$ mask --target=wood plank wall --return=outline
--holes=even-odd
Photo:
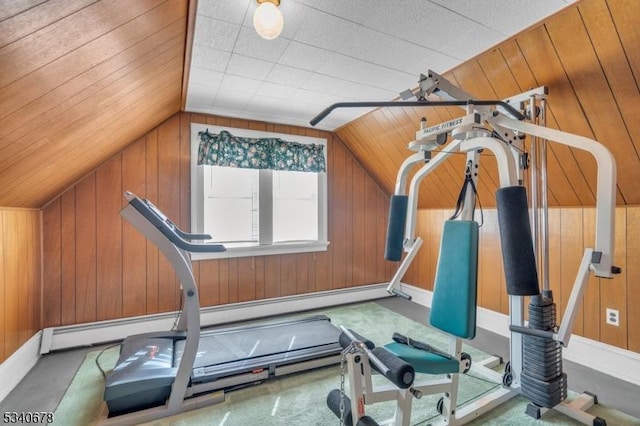
[[[187,0],[141,0],[130,2],[115,0],[13,1],[0,2],[0,194],[0,206],[40,208],[75,182],[137,138],[180,110],[184,52],[187,29]]]
[[[574,326],[574,333],[598,341],[640,353],[640,309],[640,265],[637,254],[640,247],[640,206],[621,206],[616,209],[615,222],[615,252],[614,265],[622,267],[622,273],[610,280],[591,277]],[[551,208],[549,212],[549,233],[550,283],[560,318],[565,308],[585,247],[594,247],[595,209],[591,207],[567,207],[563,208]],[[484,209],[484,225],[480,229],[480,247],[478,285],[478,305],[491,310],[507,314],[509,308],[505,282],[497,220],[496,209]],[[425,241],[415,262],[408,271],[403,281],[432,291],[443,222],[451,215],[452,210],[438,209],[421,209],[418,217],[417,232]],[[620,327],[606,324],[606,308],[618,309],[620,316]]]
[[[6,359],[37,332],[41,327],[40,315],[41,263],[41,245],[40,241],[41,215],[40,210],[0,208],[0,364]]]
[[[384,243],[389,200],[338,138],[330,133],[310,129],[179,112],[113,157],[45,207],[43,213],[44,274],[43,291],[46,302],[43,312],[44,327],[72,324],[176,310],[180,301],[175,276],[165,257],[117,214],[124,204],[123,191],[128,190],[151,200],[183,229],[189,229],[190,213],[190,122],[328,138],[329,249],[325,252],[212,260],[194,262],[194,272],[200,288],[201,305],[206,306],[276,297],[388,281],[395,265],[383,259]]]

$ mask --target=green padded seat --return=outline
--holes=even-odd
[[[459,362],[455,359],[449,359],[439,355],[420,349],[414,348],[410,346],[395,342],[384,345],[386,348],[400,358],[413,366],[416,372],[428,374],[445,374],[450,373],[454,374],[459,372]]]

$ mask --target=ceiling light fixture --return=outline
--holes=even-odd
[[[280,0],[256,0],[259,6],[254,13],[253,18],[253,23],[256,31],[263,39],[272,40],[279,36],[282,31],[284,24],[283,16],[278,7],[280,4]]]

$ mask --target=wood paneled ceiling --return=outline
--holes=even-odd
[[[9,0],[0,2],[0,206],[25,207],[40,207],[111,156],[180,109],[182,80],[187,23],[187,0]]]
[[[640,95],[638,82],[640,78],[640,3],[634,0],[582,0],[545,21],[446,73],[448,79],[480,99],[502,99],[541,85],[549,87],[547,126],[598,140],[607,146],[614,154],[618,169],[618,204],[640,204],[640,155]],[[388,108],[377,110],[342,127],[337,132],[386,192],[392,193],[398,167],[410,153],[404,146],[413,139],[423,116],[432,124],[460,115],[462,110],[449,108],[429,109],[425,108],[409,109]],[[550,204],[564,206],[594,205],[596,163],[587,152],[551,144],[548,160]],[[427,178],[422,184],[419,205],[424,208],[454,208],[463,176],[464,158],[458,155]],[[481,180],[478,188],[483,206],[494,206],[497,175],[493,156],[483,154]]]
[[[184,64],[189,0],[10,0],[0,2],[0,207],[41,207],[103,162],[180,109]],[[618,167],[618,204],[640,204],[640,191],[635,189],[640,179],[640,90],[640,2],[633,0],[583,0],[445,74],[449,79],[479,98],[504,98],[539,85],[549,86],[549,126],[602,141],[614,152]],[[339,129],[337,133],[386,192],[392,194],[398,166],[410,154],[404,147],[414,136],[420,117],[425,116],[434,124],[461,113],[454,108],[428,109],[379,109]],[[550,204],[566,206],[594,205],[595,162],[584,152],[554,145],[549,153]],[[463,159],[459,155],[424,181],[420,202],[422,208],[453,208],[461,182]],[[479,189],[483,206],[493,206],[497,175],[490,156],[486,155]]]

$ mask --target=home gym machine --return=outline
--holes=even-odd
[[[562,348],[568,345],[576,316],[590,273],[602,278],[610,278],[621,269],[612,265],[616,184],[616,169],[613,156],[603,145],[594,140],[545,127],[546,88],[540,87],[501,101],[479,101],[431,70],[427,76],[421,74],[418,88],[403,93],[404,100],[414,95],[418,101],[338,103],[329,107],[310,122],[313,126],[337,107],[460,106],[467,112],[461,117],[429,127],[423,122],[409,148],[417,152],[406,159],[400,168],[391,202],[385,256],[387,260],[402,261],[388,287],[389,294],[412,299],[403,289],[402,279],[423,242],[416,232],[419,185],[423,179],[451,155],[466,152],[465,180],[459,201],[461,219],[445,221],[439,254],[430,317],[431,325],[449,335],[449,350],[442,351],[404,336],[385,346],[386,353],[351,330],[343,330],[340,340],[344,348],[343,361],[348,366],[349,396],[343,385],[330,393],[326,403],[346,425],[377,425],[366,413],[366,405],[382,401],[396,401],[395,417],[385,424],[409,425],[412,399],[428,394],[444,393],[436,407],[442,416],[437,424],[460,425],[469,422],[517,395],[521,395],[530,400],[526,413],[538,419],[548,410],[554,409],[586,425],[606,425],[606,421],[585,412],[597,401],[595,396],[585,393],[567,403],[567,376],[562,371]],[[595,247],[585,249],[562,320],[557,326],[555,306],[549,287],[546,154],[547,140],[592,153],[597,163]],[[499,188],[495,194],[509,304],[510,358],[503,375],[490,370],[487,364],[469,366],[470,360],[461,350],[462,339],[474,338],[477,283],[477,229],[474,225],[475,186],[481,153],[488,151],[495,156],[499,174]],[[471,368],[502,384],[499,388],[464,406],[457,406],[458,376]],[[371,379],[372,368],[390,379],[391,385],[374,388]],[[444,375],[443,379],[430,380],[425,383],[412,383],[415,372]],[[530,175],[531,222],[523,175],[527,167]],[[528,325],[524,323],[524,296],[530,296]],[[421,164],[407,185],[409,170]],[[444,101],[427,100],[434,93]],[[527,135],[529,139],[529,153],[524,150]]]
[[[114,368],[106,377],[104,395],[109,417],[104,419],[103,424],[125,425],[146,422],[224,401],[224,391],[257,384],[270,378],[338,363],[341,350],[338,340],[340,332],[325,316],[314,316],[298,319],[206,331],[200,331],[200,309],[197,286],[194,279],[189,252],[219,252],[225,250],[224,246],[210,243],[194,243],[190,241],[212,239],[209,235],[187,233],[181,230],[149,201],[128,192],[124,194],[128,202],[121,212],[122,216],[159,248],[174,268],[181,284],[182,308],[174,330],[141,334],[127,337],[121,345],[119,358]]]

